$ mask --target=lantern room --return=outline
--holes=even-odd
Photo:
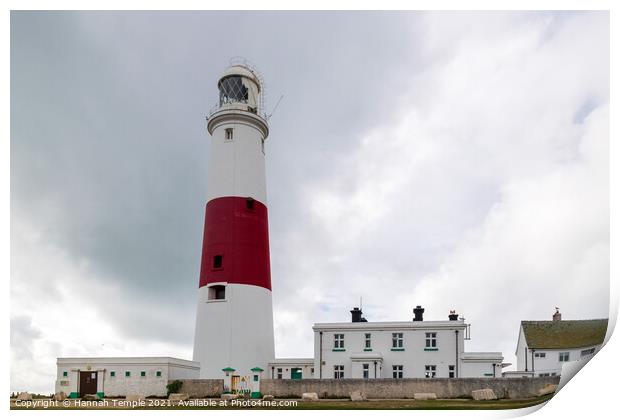
[[[218,81],[219,98],[219,105],[220,109],[235,109],[247,111],[256,114],[260,113],[261,101],[261,88],[260,77],[256,71],[252,70],[249,66],[241,64],[236,64],[229,67],[223,74]]]

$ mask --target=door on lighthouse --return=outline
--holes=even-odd
[[[80,371],[80,398],[88,394],[97,394],[97,372],[87,371]]]

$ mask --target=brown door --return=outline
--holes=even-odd
[[[97,372],[89,371],[80,371],[80,398],[88,394],[97,394]]]
[[[238,390],[240,377],[237,375],[233,375],[231,379],[231,392],[235,393]]]

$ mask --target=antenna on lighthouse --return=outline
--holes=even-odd
[[[269,120],[273,114],[274,114],[278,107],[280,103],[284,96],[283,93],[278,100],[271,113],[266,115],[265,116],[266,119]]]

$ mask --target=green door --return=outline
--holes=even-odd
[[[291,371],[291,379],[302,379],[302,369],[300,368],[292,368]]]

